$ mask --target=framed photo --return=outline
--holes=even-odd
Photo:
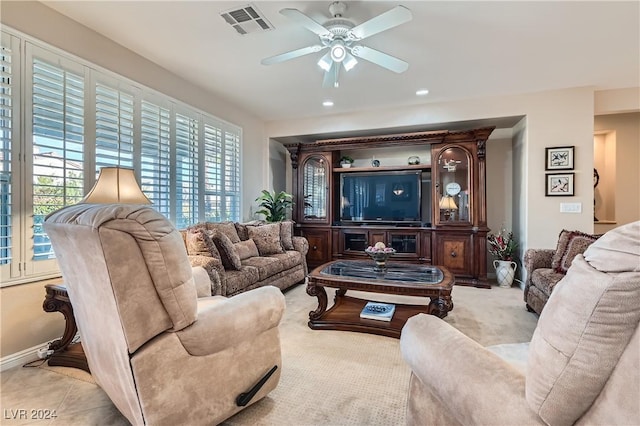
[[[555,173],[551,174],[546,174],[546,183],[545,188],[546,192],[546,196],[574,196],[574,173]]]
[[[545,148],[546,156],[546,165],[545,170],[574,170],[574,146],[567,146],[565,147],[551,147]]]

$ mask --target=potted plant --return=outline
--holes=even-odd
[[[293,206],[293,196],[283,191],[276,193],[272,193],[266,190],[262,190],[262,195],[258,197],[255,201],[258,201],[261,208],[255,213],[264,215],[267,222],[276,222],[285,221],[287,210]]]
[[[488,234],[487,239],[489,247],[488,252],[498,259],[492,261],[496,271],[496,275],[499,286],[505,288],[511,287],[515,276],[515,272],[517,268],[517,264],[513,261],[513,258],[517,244],[514,239],[513,232],[502,229],[498,234]]]
[[[344,156],[341,157],[340,162],[341,167],[346,168],[350,168],[352,164],[354,161],[354,159],[349,156],[344,155]]]

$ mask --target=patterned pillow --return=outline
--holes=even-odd
[[[562,230],[559,236],[558,243],[552,261],[551,267],[556,272],[566,274],[573,260],[577,254],[581,254],[600,236],[583,233],[579,231],[572,231]]]
[[[240,258],[233,244],[226,234],[220,232],[216,232],[212,234],[212,239],[220,254],[220,258],[225,269],[233,269],[238,270],[242,267]]]
[[[284,250],[295,250],[292,239],[293,233],[293,221],[284,221],[280,223],[280,241],[282,246]]]
[[[249,236],[255,243],[261,256],[272,254],[283,253],[284,251],[281,244],[280,237],[280,223],[275,223],[259,226],[252,226],[247,228],[248,234]]]
[[[186,244],[187,254],[193,256],[202,256],[219,258],[220,255],[208,232],[204,229],[200,228],[189,228],[186,232]]]
[[[252,257],[259,257],[259,252],[256,245],[254,241],[250,239],[239,242],[234,244],[234,247],[241,261]]]
[[[213,222],[207,222],[207,229],[215,232],[219,232],[226,235],[232,243],[236,243],[240,241],[234,222],[219,222],[221,223]]]

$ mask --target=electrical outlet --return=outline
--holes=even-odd
[[[563,213],[581,213],[582,211],[582,204],[580,203],[560,203],[560,212]]]
[[[48,345],[47,347],[43,347],[37,350],[37,352],[38,358],[43,359],[45,359],[52,355],[54,351],[49,349],[48,350]]]

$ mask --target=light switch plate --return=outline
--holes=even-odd
[[[560,212],[563,213],[581,213],[582,211],[582,203],[560,203]]]

